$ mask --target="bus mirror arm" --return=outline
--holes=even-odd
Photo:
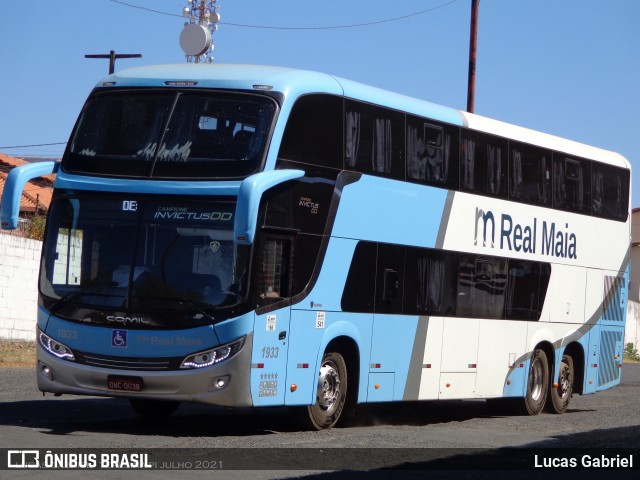
[[[298,179],[304,176],[304,171],[291,169],[284,170],[266,171],[252,175],[243,180],[240,186],[234,224],[234,241],[238,244],[248,245],[252,244],[255,237],[258,214],[261,200],[264,193],[268,190],[287,181]]]
[[[9,230],[17,228],[22,194],[25,184],[32,179],[45,175],[56,173],[59,167],[59,162],[51,161],[33,163],[13,168],[9,173],[6,180],[0,207],[0,228]]]

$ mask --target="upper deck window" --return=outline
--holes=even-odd
[[[182,178],[230,178],[245,177],[254,172],[261,166],[277,108],[275,101],[265,96],[231,93],[157,91],[129,91],[100,93],[89,99],[81,115],[63,160],[63,169],[70,172],[129,177]]]

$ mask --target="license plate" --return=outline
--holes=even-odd
[[[108,376],[107,380],[109,389],[112,390],[126,391],[141,392],[143,389],[143,382],[142,378],[138,377]]]

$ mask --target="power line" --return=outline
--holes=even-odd
[[[146,7],[130,4],[123,1],[117,0],[110,0],[111,2],[120,4],[128,7],[133,8],[139,9],[162,15],[178,17],[182,18],[182,15],[175,14],[164,12]]]
[[[360,23],[339,25],[321,26],[314,27],[310,26],[302,27],[304,26],[279,26],[259,25],[243,24],[227,22],[220,22],[220,25],[245,28],[264,29],[277,30],[302,31],[327,30],[340,29],[357,28],[371,26],[398,21],[429,13],[457,2],[460,0],[451,0],[431,8],[409,14],[380,20]],[[132,8],[139,9],[162,15],[178,17],[182,18],[182,15],[168,13],[146,7],[135,5],[119,0],[110,0],[111,2]]]
[[[36,147],[47,146],[60,145],[64,145],[68,142],[57,142],[55,143],[51,143],[35,144],[29,145],[7,146],[0,146],[0,149],[4,150],[8,149],[25,148]]]

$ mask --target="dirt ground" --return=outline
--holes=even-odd
[[[36,347],[35,342],[14,340],[0,339],[0,367],[26,367],[35,365],[36,351]]]

